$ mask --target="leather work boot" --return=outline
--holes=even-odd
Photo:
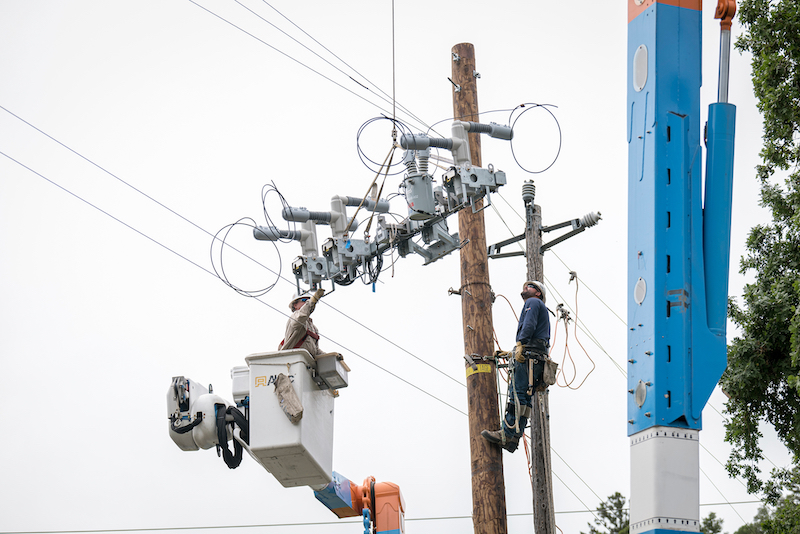
[[[518,440],[511,439],[504,442],[503,430],[491,431],[487,430],[483,430],[480,435],[488,441],[499,445],[512,454],[518,448]]]

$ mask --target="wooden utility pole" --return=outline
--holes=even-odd
[[[530,421],[531,437],[531,450],[533,477],[532,483],[533,488],[534,534],[553,534],[555,530],[555,523],[552,488],[552,476],[550,455],[549,408],[549,390],[534,392],[532,400],[532,409]],[[532,182],[526,182],[523,186],[523,198],[526,210],[526,243],[527,279],[543,282],[544,276],[543,269],[541,207],[533,203],[535,189]]]
[[[496,378],[496,365],[492,359],[481,360],[493,354],[492,302],[483,210],[473,214],[473,208],[461,209],[458,215],[460,240],[468,243],[460,250],[462,314],[465,352],[476,362],[477,373],[469,364],[467,382],[473,504],[473,524],[475,534],[505,534],[507,530],[505,491],[501,448],[482,438],[480,434],[483,429],[495,430],[500,428]],[[452,81],[454,85],[453,104],[455,120],[479,122],[474,46],[468,42],[453,46]],[[481,167],[481,149],[479,133],[469,133],[469,143],[472,165]],[[483,201],[476,203],[475,210],[482,208]]]

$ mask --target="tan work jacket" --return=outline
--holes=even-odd
[[[318,341],[310,335],[306,335],[309,331],[314,333],[318,338],[319,332],[310,317],[315,308],[315,304],[310,299],[298,310],[291,315],[286,325],[285,335],[283,343],[279,346],[278,350],[292,350],[305,335],[305,338],[299,348],[307,350],[313,358],[324,352],[319,349]]]

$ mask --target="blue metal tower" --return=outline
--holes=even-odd
[[[701,0],[629,0],[628,22],[627,131],[629,147],[628,318],[628,428],[631,441],[631,533],[699,532],[699,431],[702,427],[702,411],[726,366],[726,313],[729,260],[735,106],[722,102],[710,105],[706,135],[706,184],[702,191],[700,101],[701,71]],[[729,49],[731,11],[723,28],[723,49]],[[720,95],[727,99],[727,63],[720,81]],[[727,7],[734,1],[720,0]]]

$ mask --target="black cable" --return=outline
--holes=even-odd
[[[283,209],[286,209],[291,207],[288,203],[285,198],[280,192],[273,181],[263,186],[261,196],[263,213],[268,226],[278,228],[278,225],[272,220],[266,207],[266,200],[270,193],[273,193],[277,195]],[[277,241],[288,243],[292,241],[290,238],[285,238],[279,237]],[[297,223],[293,221],[288,221],[291,228],[289,229],[295,230]]]
[[[231,469],[235,469],[240,465],[243,455],[243,448],[240,442],[234,439],[233,441],[234,449],[234,453],[231,453],[227,443],[227,426],[226,418],[227,412],[225,404],[220,403],[214,405],[216,416],[217,446],[217,451],[222,453],[223,458],[227,466]]]
[[[240,295],[248,297],[257,297],[262,296],[272,290],[281,278],[282,264],[280,257],[280,252],[275,242],[270,242],[275,248],[278,257],[278,272],[272,271],[276,276],[275,282],[263,288],[255,290],[245,290],[233,284],[225,273],[223,255],[228,237],[233,228],[240,225],[252,228],[256,227],[255,221],[247,216],[235,222],[225,226],[214,235],[210,249],[210,257],[212,268],[217,277]],[[218,241],[220,242],[219,253],[219,269],[217,269],[214,252],[214,244]],[[253,224],[243,224],[244,220],[249,220]],[[224,232],[224,237],[220,239],[219,235]]]
[[[352,276],[351,277],[349,273],[341,277],[337,277],[333,278],[333,282],[338,285],[345,287],[350,285],[354,283],[359,277],[356,272],[356,276]]]
[[[376,173],[380,173],[384,172],[385,163],[374,161],[365,154],[361,147],[361,136],[367,127],[377,121],[386,120],[391,122],[394,128],[399,129],[401,135],[410,135],[411,131],[409,127],[400,120],[391,118],[386,116],[378,116],[365,121],[358,129],[356,137],[356,147],[359,158],[365,166],[371,171]],[[387,176],[395,176],[404,172],[405,168],[402,164],[402,159],[389,165],[390,169],[399,167],[399,171],[387,173]],[[374,169],[371,165],[377,166]]]
[[[368,276],[364,283],[365,285],[369,285],[374,284],[378,281],[379,274],[380,274],[383,262],[383,254],[378,254],[372,259],[371,259],[366,262],[366,271],[364,274]],[[373,259],[375,263],[375,267],[373,269]]]
[[[514,108],[509,116],[509,121],[512,133],[517,122],[524,114],[533,109],[542,108],[549,113],[555,122],[558,129],[559,139],[557,152],[552,162],[546,167],[538,171],[532,171],[527,169],[521,165],[514,152],[513,139],[510,142],[512,157],[521,170],[530,174],[539,174],[545,172],[553,166],[559,157],[562,144],[562,134],[560,125],[554,114],[547,108],[556,106],[549,104],[523,103]],[[511,120],[516,110],[526,108],[517,115],[513,122]]]
[[[249,422],[247,418],[237,407],[233,406],[228,406],[226,413],[232,416],[235,424],[239,426],[240,430],[240,437],[245,443],[249,445]]]

